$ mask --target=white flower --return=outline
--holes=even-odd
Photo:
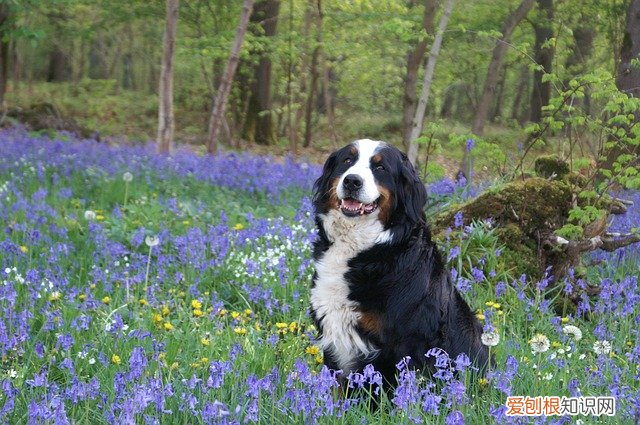
[[[483,344],[490,347],[495,346],[500,342],[500,336],[497,331],[493,331],[489,332],[484,332],[481,336],[481,340]]]
[[[534,353],[536,354],[543,353],[549,350],[550,346],[550,342],[547,336],[543,334],[536,334],[529,342]]]
[[[90,221],[95,220],[96,218],[96,214],[94,211],[90,210],[86,210],[84,213],[84,216],[85,220]]]
[[[124,181],[128,183],[132,181],[133,180],[133,176],[132,173],[131,173],[127,171],[127,172],[124,173],[122,177]]]
[[[548,381],[551,380],[553,378],[553,374],[552,373],[548,373],[541,378]]]
[[[91,366],[92,365],[96,363],[95,357],[94,359],[93,357],[89,359],[88,362]]]
[[[145,241],[146,245],[150,247],[154,247],[158,245],[159,244],[159,240],[158,236],[147,236],[145,239]]]
[[[13,379],[17,377],[18,375],[17,371],[13,369],[10,369],[8,372],[8,376]]]
[[[596,341],[593,346],[593,348],[594,352],[598,355],[606,355],[610,353],[612,348],[612,347],[609,341],[605,340],[599,340],[601,341]]]
[[[582,331],[577,327],[573,325],[567,325],[562,328],[563,333],[568,336],[572,338],[573,338],[574,341],[578,341],[582,339]]]

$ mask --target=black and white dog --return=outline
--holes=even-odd
[[[410,366],[421,369],[431,366],[425,354],[430,348],[441,347],[453,358],[465,352],[477,367],[485,368],[488,356],[487,349],[481,342],[482,327],[453,284],[441,256],[432,240],[423,209],[426,203],[426,189],[406,156],[394,147],[383,142],[364,139],[355,142],[331,154],[325,163],[322,176],[315,182],[314,204],[319,237],[314,246],[315,273],[310,294],[311,313],[319,332],[326,365],[333,369],[341,369],[345,376],[371,363],[391,385],[395,382],[396,364],[406,356],[411,356]]]

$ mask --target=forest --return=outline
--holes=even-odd
[[[73,423],[326,423],[545,424],[640,423],[640,285],[640,0],[0,0],[0,423],[60,424]],[[433,374],[419,374],[404,360],[397,364],[397,386],[383,389],[381,374],[372,367],[348,374],[327,368],[308,304],[313,271],[312,246],[318,235],[312,202],[314,184],[329,153],[363,137],[391,143],[405,153],[427,188],[426,218],[450,278],[482,326],[482,341],[494,363],[481,378],[468,359],[435,349],[425,354],[434,358]],[[526,415],[512,403],[525,397],[545,401],[545,405],[526,404]],[[570,403],[597,399],[599,404],[572,409]]]

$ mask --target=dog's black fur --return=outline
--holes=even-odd
[[[390,199],[380,202],[380,219],[386,229],[390,229],[393,236],[389,242],[375,245],[350,259],[345,277],[349,287],[349,299],[355,302],[360,312],[370,319],[356,327],[361,337],[379,350],[373,359],[359,359],[351,371],[360,371],[370,362],[383,376],[387,382],[393,384],[397,372],[396,365],[406,356],[411,356],[410,367],[426,370],[431,369],[432,360],[424,356],[426,352],[435,347],[443,348],[453,360],[459,353],[466,353],[479,369],[485,369],[488,359],[488,350],[481,342],[482,327],[468,305],[454,286],[441,255],[431,237],[424,211],[427,195],[424,185],[405,155],[392,146],[384,145],[377,160],[381,160],[382,168],[371,167],[377,186],[390,195]],[[331,245],[324,228],[322,216],[336,206],[335,183],[350,166],[344,159],[355,152],[352,145],[331,154],[325,163],[322,176],[315,182],[314,204],[319,237],[314,244],[314,260],[319,261]],[[324,351],[324,361],[329,368],[340,369],[331,351]],[[312,306],[311,312],[321,336],[323,329],[323,317],[318,317]],[[313,286],[318,278],[314,275]]]

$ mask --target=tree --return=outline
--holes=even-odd
[[[207,145],[207,149],[208,153],[215,153],[217,150],[217,139],[224,116],[225,105],[230,91],[239,60],[241,47],[243,43],[254,2],[254,0],[245,0],[243,6],[240,21],[236,30],[236,34],[229,59],[224,73],[221,79],[210,118],[208,130]]]
[[[402,120],[403,141],[405,149],[409,149],[409,144],[411,135],[412,125],[416,109],[417,99],[417,80],[418,72],[423,61],[427,45],[426,35],[433,33],[433,23],[436,9],[438,5],[438,0],[425,0],[422,22],[422,30],[424,31],[415,47],[407,53],[407,60],[406,73],[404,81],[403,112]],[[410,6],[415,7],[415,0],[410,0]]]
[[[552,67],[555,50],[552,39],[554,37],[552,25],[554,16],[554,9],[553,0],[537,0],[537,5],[539,14],[533,24],[535,34],[534,55],[534,59],[537,65],[534,71],[533,88],[531,98],[530,120],[535,123],[541,122],[543,106],[548,105],[551,92],[551,84],[547,81],[543,81],[543,76],[552,72]]]
[[[507,17],[501,29],[501,36],[497,41],[493,51],[491,61],[488,68],[481,99],[478,104],[474,118],[472,129],[473,133],[479,136],[483,134],[484,127],[495,93],[498,80],[502,67],[503,60],[509,45],[509,41],[513,32],[516,27],[525,17],[533,6],[535,0],[522,0],[519,6],[511,13]]]
[[[271,85],[272,63],[267,51],[257,53],[258,59],[253,68],[253,81],[250,87],[246,120],[244,126],[243,135],[246,140],[260,144],[267,145],[273,144],[277,140],[271,112],[272,104]],[[279,10],[279,0],[262,0],[256,4],[250,20],[254,25],[252,30],[256,36],[264,40],[260,41],[267,43],[269,38],[276,34]]]
[[[0,4],[0,106],[4,106],[4,96],[6,91],[8,79],[9,43],[9,39],[10,11],[9,6],[4,2]]]
[[[422,90],[413,120],[409,146],[407,154],[409,161],[414,165],[416,164],[418,149],[418,139],[421,133],[428,101],[430,89],[433,80],[433,76],[437,59],[440,51],[445,30],[454,5],[454,0],[447,0],[444,11],[439,24],[438,31],[431,49],[426,67]]]
[[[640,98],[640,67],[638,63],[640,56],[640,0],[631,0],[627,10],[626,23],[622,38],[622,44],[620,50],[620,60],[617,65],[616,72],[616,85],[618,89],[633,98],[637,103]],[[640,154],[640,144],[638,137],[632,135],[632,131],[639,132],[637,127],[640,120],[640,108],[636,108],[632,116],[633,123],[623,125],[627,134],[626,139],[634,140],[635,144],[617,141],[610,147],[606,149],[603,167],[611,170],[616,162],[620,162],[624,165],[637,165]],[[630,159],[620,160],[622,154]]]
[[[163,44],[164,46],[159,92],[160,99],[159,106],[159,120],[158,127],[157,148],[159,153],[169,153],[173,137],[174,129],[173,96],[173,62],[175,46],[178,15],[179,11],[179,0],[166,0],[166,20]]]

